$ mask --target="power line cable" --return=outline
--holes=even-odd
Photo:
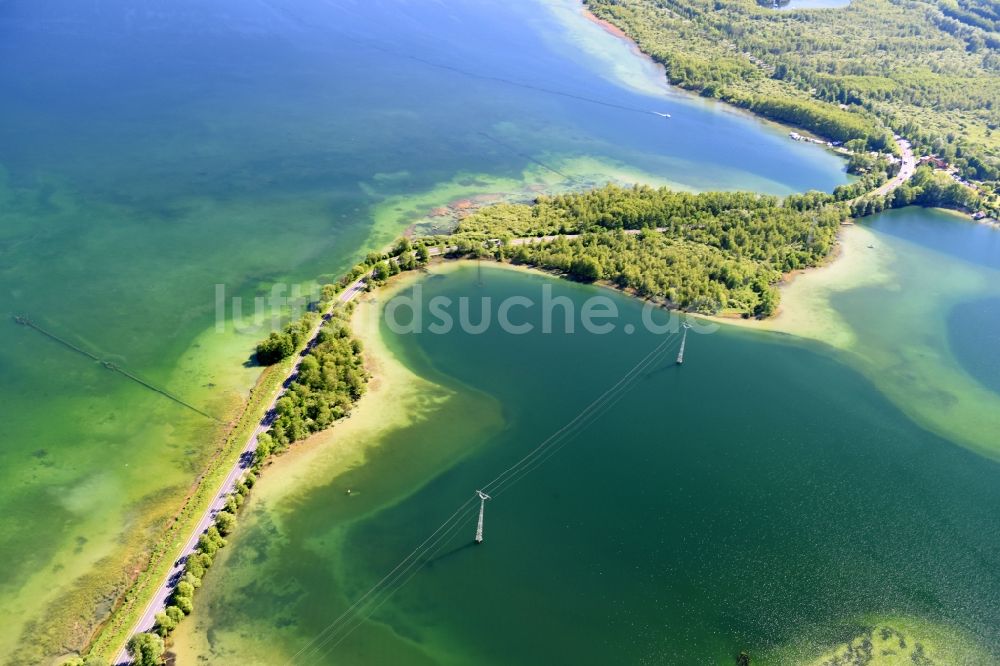
[[[460,505],[443,523],[381,579],[353,603],[307,644],[294,654],[289,664],[321,649],[331,641],[337,639],[331,650],[359,626],[398,589],[405,585],[427,560],[421,561],[421,556],[428,553],[462,524],[462,519],[474,509],[475,495]],[[676,337],[675,333],[670,335],[639,361],[614,384],[588,405],[570,421],[484,486],[483,490],[491,489],[493,493],[518,481],[550,458],[568,442],[568,437],[591,422],[619,400],[642,372],[662,357],[672,339]],[[351,626],[346,635],[340,633],[347,626]],[[373,604],[377,604],[366,613],[366,608]]]

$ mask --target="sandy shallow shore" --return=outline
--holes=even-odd
[[[963,368],[951,349],[948,319],[955,304],[998,294],[998,282],[993,271],[928,247],[878,234],[863,225],[843,227],[838,255],[826,265],[797,274],[781,287],[781,306],[777,316],[765,321],[715,318],[721,324],[786,334],[820,342],[847,353],[842,357],[871,380],[878,389],[915,422],[949,440],[995,460],[1000,459],[1000,444],[992,433],[1000,432],[1000,398]],[[871,290],[863,296],[848,292]]]
[[[819,267],[797,272],[787,278],[780,287],[781,299],[778,313],[773,317],[765,320],[719,317],[706,318],[719,323],[758,330],[774,331],[821,341],[841,349],[848,349],[855,341],[855,334],[843,318],[831,305],[830,298],[832,294],[860,287],[887,283],[892,278],[888,268],[893,258],[892,252],[878,241],[874,233],[865,227],[852,224],[841,227],[838,247],[827,263]]]
[[[294,445],[283,455],[274,458],[255,490],[259,498],[269,502],[278,501],[292,494],[303,493],[318,485],[327,483],[341,473],[366,462],[368,450],[379,441],[385,433],[409,425],[413,419],[414,401],[419,399],[425,408],[447,399],[449,392],[433,382],[415,374],[394,355],[379,332],[380,304],[424,277],[421,273],[401,274],[385,287],[360,297],[351,321],[354,333],[364,346],[365,364],[372,377],[367,390],[348,418],[330,428]]]

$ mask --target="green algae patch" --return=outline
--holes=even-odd
[[[373,248],[384,247],[395,240],[404,230],[413,235],[428,235],[451,232],[463,216],[477,209],[491,204],[529,201],[539,195],[588,190],[611,182],[623,185],[644,183],[681,189],[690,189],[681,185],[614,161],[588,157],[566,158],[553,155],[537,159],[520,173],[507,177],[478,173],[461,173],[424,191],[408,194],[388,194],[373,208],[374,223],[366,245]],[[370,196],[377,197],[386,176],[380,175],[361,185]],[[498,134],[505,130],[501,127]]]
[[[888,666],[921,665],[930,666],[937,663],[955,663],[940,661],[939,651],[933,644],[912,635],[908,636],[901,631],[886,625],[876,626],[857,636],[845,645],[841,646],[813,661],[808,666]]]
[[[763,657],[762,662],[768,664],[799,664],[803,666],[976,666],[993,662],[994,658],[988,651],[974,644],[958,630],[914,617],[892,617],[879,619],[865,618],[858,622],[856,628],[846,630],[849,637],[840,641],[820,641],[814,637],[802,640],[799,644]]]

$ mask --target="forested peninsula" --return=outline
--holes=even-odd
[[[954,180],[968,182],[977,192],[982,210],[997,218],[1000,181],[1000,34],[1000,15],[995,4],[978,0],[853,0],[848,7],[824,10],[774,11],[768,2],[749,0],[584,0],[592,14],[622,29],[650,58],[663,65],[670,83],[710,98],[716,98],[771,119],[792,124],[835,141],[860,141],[870,150],[893,152],[893,132],[910,140],[917,155],[934,158],[933,165],[946,169]]]
[[[625,188],[609,185],[592,191],[539,198],[532,204],[487,207],[463,220],[453,235],[441,241],[450,246],[452,254],[469,255],[491,254],[495,258],[562,272],[582,281],[604,280],[641,297],[661,300],[668,307],[713,314],[727,311],[756,316],[770,316],[777,306],[778,294],[775,285],[784,272],[815,265],[831,252],[839,225],[848,215],[845,207],[831,204],[832,196],[816,192],[784,198],[741,192],[712,192],[697,194],[640,186]]]

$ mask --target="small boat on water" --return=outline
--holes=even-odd
[[[654,111],[652,113],[665,118],[671,118],[671,115],[672,114]]]

